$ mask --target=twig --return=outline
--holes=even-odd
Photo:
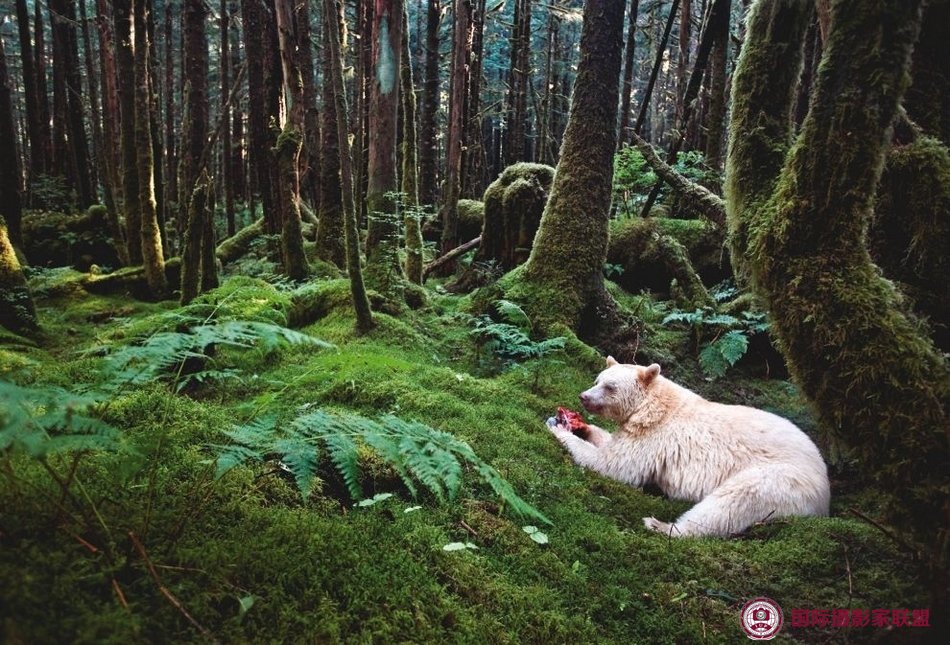
[[[852,507],[847,511],[862,520],[870,524],[879,530],[899,546],[913,554],[916,559],[918,553],[916,548],[886,527],[863,513]]]
[[[89,542],[78,535],[67,529],[64,529],[67,533],[93,554],[98,553],[99,549],[94,545]]]
[[[848,574],[849,594],[849,607],[850,609],[853,597],[853,586],[852,575],[848,553],[847,545],[842,544],[844,554],[847,576]]]
[[[155,567],[149,558],[143,545],[133,531],[129,531],[128,534],[133,545],[146,565],[151,575],[158,586],[160,591],[177,610],[204,636],[213,642],[217,642],[211,632],[194,619],[180,601],[163,585],[160,577]]]
[[[129,610],[128,603],[120,586],[115,578],[112,578],[112,586],[114,590],[121,605],[127,610]]]
[[[478,537],[478,535],[476,531],[463,520],[460,520],[460,525],[474,537]]]

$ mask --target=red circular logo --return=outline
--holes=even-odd
[[[749,601],[742,607],[740,622],[743,630],[751,640],[772,640],[781,629],[783,622],[783,614],[779,605],[769,598],[761,597]]]

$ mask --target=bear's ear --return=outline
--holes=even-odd
[[[608,368],[620,364],[611,356],[607,356],[606,361],[606,365]]]
[[[659,364],[654,363],[647,367],[646,367],[642,375],[642,380],[645,385],[650,383],[661,373],[661,368]]]

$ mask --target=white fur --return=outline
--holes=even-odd
[[[826,466],[815,444],[800,429],[784,418],[751,407],[713,403],[659,375],[659,365],[646,367],[620,364],[608,357],[607,367],[598,377],[594,386],[580,395],[586,409],[618,423],[620,429],[612,434],[590,425],[587,440],[579,438],[564,427],[549,423],[549,428],[579,465],[635,487],[653,483],[671,498],[697,501],[696,505],[671,524],[644,517],[646,528],[674,536],[701,535],[727,536],[741,532],[756,522],[791,516],[823,516],[829,514],[830,488]]]

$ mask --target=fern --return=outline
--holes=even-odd
[[[101,402],[96,396],[71,393],[58,387],[40,386],[21,386],[0,379],[0,452],[20,449],[36,459],[55,453],[91,450],[117,451],[125,448],[120,441],[121,434],[115,428],[93,416],[95,407]]]
[[[743,312],[741,318],[727,314],[717,313],[710,306],[690,312],[680,311],[672,312],[663,319],[662,325],[687,324],[693,330],[695,345],[699,346],[702,338],[711,334],[712,338],[699,352],[699,363],[705,374],[713,378],[720,378],[746,354],[749,346],[749,338],[755,334],[767,332],[770,327],[765,312]],[[734,295],[735,288],[723,287],[722,292]]]
[[[122,347],[105,356],[111,378],[101,387],[113,392],[125,386],[144,384],[157,379],[173,377],[177,391],[192,383],[238,377],[238,371],[226,369],[197,369],[185,370],[186,362],[190,360],[201,366],[214,361],[212,354],[217,347],[246,349],[257,346],[268,352],[282,345],[307,345],[323,348],[333,348],[331,344],[302,333],[269,322],[238,320],[223,320],[201,321],[183,312],[174,312],[161,322],[175,321],[185,331],[160,331],[149,336],[139,343]],[[110,352],[108,348],[98,347],[93,351]]]
[[[526,327],[529,331],[532,327],[532,323],[526,312],[517,304],[508,300],[502,299],[494,301],[494,305],[500,316],[508,323],[521,327]]]
[[[478,457],[468,444],[452,435],[415,421],[408,421],[389,415],[377,421],[354,414],[305,409],[301,415],[279,429],[272,418],[259,419],[242,426],[236,426],[225,433],[234,441],[231,445],[217,446],[217,477],[221,476],[234,467],[245,463],[270,458],[279,460],[293,475],[301,495],[306,499],[312,492],[321,455],[327,455],[342,478],[353,500],[363,497],[360,482],[359,455],[360,446],[366,446],[395,470],[411,494],[416,497],[420,485],[441,501],[454,501],[460,490],[466,465],[473,468],[485,483],[519,515],[551,523],[543,514],[518,496],[512,487],[495,469]]]

